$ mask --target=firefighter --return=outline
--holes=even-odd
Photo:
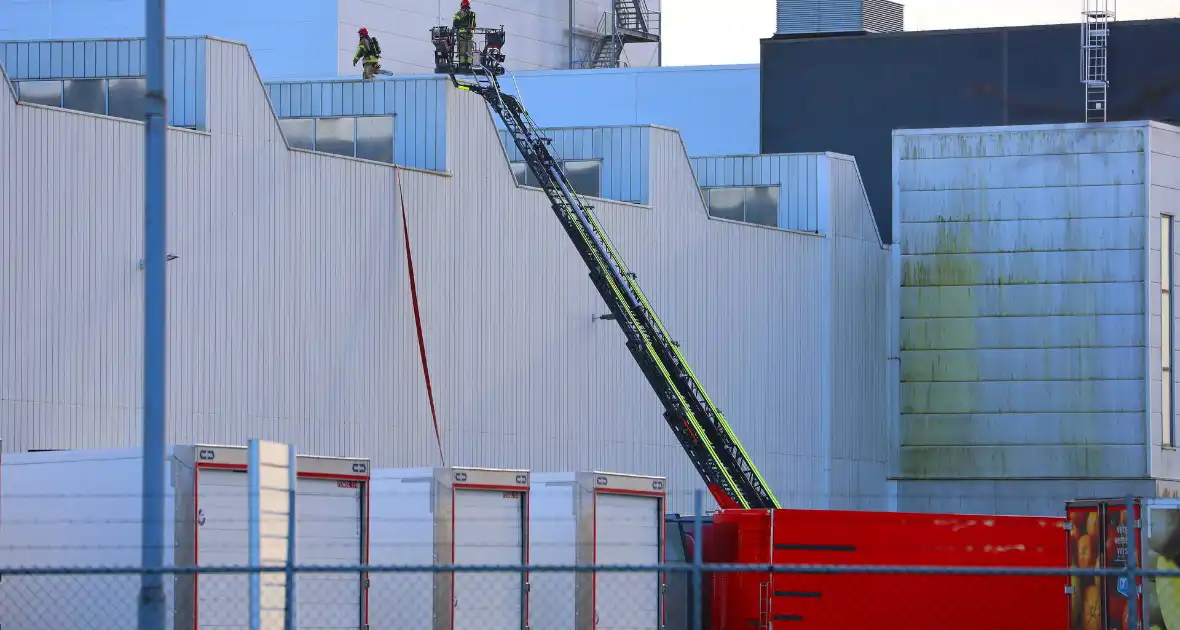
[[[460,69],[470,71],[473,64],[472,55],[472,49],[474,33],[476,26],[476,15],[471,9],[469,0],[462,0],[459,11],[454,15],[453,27],[457,43],[458,57],[457,64]]]
[[[355,68],[357,62],[363,59],[363,79],[368,80],[373,78],[377,73],[380,67],[380,46],[375,37],[370,37],[367,28],[361,27],[358,32],[359,41],[357,50],[352,63]]]

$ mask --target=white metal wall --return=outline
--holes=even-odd
[[[588,49],[602,16],[612,8],[614,0],[473,0],[472,5],[480,26],[491,27],[504,26],[508,34],[505,50],[510,68],[516,70],[569,69],[571,26],[571,9],[576,62]],[[360,74],[359,64],[353,68],[352,60],[356,50],[358,28],[364,26],[381,42],[384,68],[399,73],[433,72],[433,50],[428,29],[439,24],[451,25],[453,16],[459,7],[459,0],[338,0],[339,73],[344,76]],[[628,44],[624,49],[624,60],[632,67],[658,65],[655,44]],[[650,11],[660,11],[660,0],[645,0]]]
[[[180,443],[241,443],[252,437],[289,442],[316,453],[371,457],[376,467],[438,464],[415,341],[393,167],[287,149],[244,46],[209,41],[209,133],[169,131],[170,269],[169,441]],[[598,468],[668,476],[672,509],[686,511],[699,480],[663,422],[659,404],[630,358],[615,323],[591,320],[606,310],[540,192],[516,187],[488,111],[473,94],[448,93],[450,175],[402,170],[427,348],[448,464],[555,470]],[[0,299],[14,307],[8,327],[0,328],[0,367],[0,435],[6,449],[113,447],[139,442],[141,282],[142,127],[138,123],[19,105],[0,92],[0,232],[4,238]],[[788,505],[817,505],[827,483],[822,397],[825,238],[708,219],[680,138],[672,131],[652,130],[652,207],[596,201],[596,210],[689,359],[778,494]],[[869,435],[880,419],[851,410],[843,434]],[[876,462],[879,456],[858,446],[841,457]],[[884,350],[863,347],[863,362],[884,361]]]
[[[886,305],[889,251],[881,242],[873,213],[864,190],[856,162],[851,156],[827,154],[824,165],[828,178],[831,245],[828,287],[829,293],[830,351],[828,399],[830,405],[829,476],[829,507],[836,509],[887,509],[886,481],[890,447],[887,432],[890,417],[885,404],[887,381]],[[866,360],[866,348],[878,349],[879,353]]]
[[[901,281],[901,372],[900,477],[905,480],[901,508],[1022,513],[1062,510],[1044,503],[1046,496],[1087,492],[1079,485],[1017,482],[1021,479],[1107,479],[1145,476],[1145,235],[1145,123],[1120,123],[1099,127],[1078,125],[895,132],[895,210],[900,213],[903,274]]]
[[[1162,271],[1161,248],[1162,225],[1160,218],[1161,213],[1173,215],[1172,251],[1167,253],[1173,257],[1172,299],[1173,303],[1173,320],[1177,317],[1174,306],[1180,302],[1176,298],[1176,269],[1180,269],[1179,248],[1175,240],[1177,231],[1175,221],[1180,211],[1180,128],[1152,122],[1147,129],[1149,150],[1147,155],[1148,209],[1150,232],[1150,281],[1149,285],[1151,324],[1149,351],[1152,379],[1150,394],[1151,399],[1150,442],[1151,473],[1153,477],[1171,480],[1180,479],[1180,455],[1173,449],[1161,448],[1164,423],[1162,416],[1163,408],[1161,397],[1165,383],[1161,382],[1161,345],[1162,341],[1161,298],[1160,284]],[[1171,412],[1174,423],[1177,413],[1174,393]],[[1173,321],[1172,331],[1180,329]],[[1173,375],[1177,368],[1173,356]],[[1177,345],[1174,340],[1171,345],[1173,349]]]

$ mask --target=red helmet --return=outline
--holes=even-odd
[[[368,33],[367,28],[361,27],[358,31],[358,35],[362,37],[367,37]]]
[[[461,8],[470,8],[470,0],[462,0],[461,3]]]

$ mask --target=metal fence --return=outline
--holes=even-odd
[[[811,627],[845,627],[852,622],[866,627],[931,628],[957,624],[975,628],[979,620],[964,622],[959,605],[952,605],[906,585],[919,575],[962,584],[964,597],[975,597],[981,589],[971,587],[990,580],[1018,586],[1017,578],[1051,580],[1063,585],[1073,576],[1103,584],[1110,577],[1129,583],[1137,579],[1180,581],[1180,571],[1092,569],[1086,570],[1016,568],[972,569],[941,567],[760,566],[675,563],[652,566],[349,566],[270,567],[252,570],[239,566],[165,570],[171,627],[227,628],[478,628],[493,629],[588,628],[693,630],[722,627],[707,582],[766,573],[793,579],[838,578],[880,588],[871,601],[878,601],[884,592],[902,604],[887,612],[851,597],[849,592],[831,593],[843,599],[822,601],[827,592],[794,592],[794,597],[815,599],[802,605],[778,606],[771,597],[752,616],[751,628],[796,627],[786,624],[840,619],[841,625],[807,624]],[[10,629],[124,629],[136,627],[140,568],[6,569],[0,588],[0,624]],[[1079,615],[1084,629],[1092,617],[1109,617],[1094,628],[1134,628],[1138,610],[1128,605],[1112,617],[1099,612],[1097,598]],[[981,617],[993,623],[1009,619],[1018,627],[1027,610],[990,599],[978,600]],[[1062,598],[1044,601],[1037,617],[1060,620],[1047,627],[1068,628],[1072,606]],[[1176,628],[1171,601],[1155,609],[1142,627]],[[688,591],[667,588],[662,602],[655,601],[655,584],[689,582]],[[581,593],[578,584],[592,581],[598,593]],[[292,585],[289,599],[284,583]],[[522,594],[519,584],[531,587]]]
[[[0,626],[8,630],[110,630],[136,627],[143,577],[163,575],[168,628],[297,628],[543,630],[673,630],[876,627],[925,628],[998,626],[1074,629],[1180,628],[1180,552],[1173,533],[1145,532],[1140,502],[1129,498],[1124,509],[1131,519],[1102,521],[1089,528],[1060,527],[1062,548],[1073,545],[1059,566],[1004,566],[1001,558],[1015,549],[967,549],[985,559],[974,566],[929,565],[929,559],[948,552],[942,540],[906,541],[870,524],[883,513],[864,512],[864,553],[848,564],[716,561],[716,557],[735,557],[734,539],[721,543],[721,517],[670,517],[665,523],[665,549],[660,563],[584,564],[535,562],[570,550],[569,539],[558,541],[542,515],[533,515],[525,540],[465,539],[459,528],[424,534],[414,519],[387,519],[381,539],[357,533],[356,539],[336,541],[326,534],[343,516],[302,514],[288,522],[289,538],[266,540],[267,517],[199,522],[198,541],[172,531],[168,568],[148,573],[136,566],[86,566],[86,559],[139,553],[129,534],[143,526],[140,520],[29,521],[16,514],[4,514],[0,552],[9,557],[47,559],[38,566],[0,568]],[[301,563],[278,549],[293,540],[292,549],[314,549],[316,557],[421,557],[426,563]],[[430,562],[437,549],[422,541],[433,537],[467,558],[510,556],[515,548],[529,550],[520,563],[452,564]],[[813,531],[796,539],[813,541],[807,545],[778,545],[753,528],[741,535],[772,543],[766,558],[791,546],[836,553],[847,551]],[[593,537],[594,545],[625,547],[629,523],[621,520]],[[913,565],[876,565],[872,557],[894,557],[912,553]],[[40,547],[27,541],[18,549],[14,535],[33,529],[42,532]],[[199,562],[177,562],[190,542],[202,551]],[[204,505],[217,506],[219,498],[211,486],[200,497]],[[75,501],[115,501],[135,497],[77,496]],[[962,522],[993,528],[984,514]],[[481,526],[494,531],[497,516],[489,514]],[[1110,539],[1086,539],[1109,528]],[[251,505],[265,505],[265,487]],[[1112,502],[1111,514],[1124,507]]]

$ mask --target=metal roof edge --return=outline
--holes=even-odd
[[[926,128],[920,129],[895,129],[891,132],[893,137],[904,136],[951,134],[994,133],[1004,131],[1069,131],[1106,128],[1137,128],[1147,126],[1152,122],[1147,120],[1138,120],[1134,121],[1123,121],[1100,123],[1066,123],[1023,125],[1004,125],[969,127]]]
[[[792,44],[819,41],[857,39],[884,39],[891,38],[937,36],[959,34],[1003,33],[1007,32],[1054,28],[1078,28],[1078,21],[1066,22],[978,27],[972,28],[956,28],[917,30],[883,33],[852,33],[827,36],[823,33],[816,33],[817,37],[796,37],[786,38],[764,37],[759,40],[760,44]],[[1165,22],[1180,22],[1180,18],[1170,17],[1134,20],[1121,20],[1117,22],[1120,28],[1128,26],[1141,26]]]
[[[800,152],[778,153],[731,154],[720,154],[692,155],[689,159],[734,159],[760,157],[781,157],[804,156],[818,156],[830,154],[828,152],[820,151],[814,152]]]

